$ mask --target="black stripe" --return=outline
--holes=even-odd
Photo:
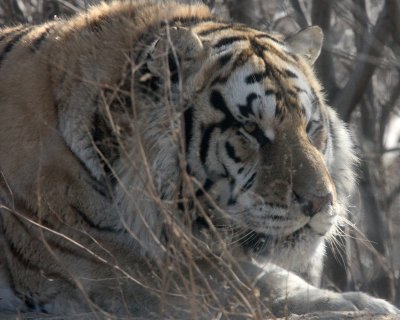
[[[237,202],[237,198],[235,198],[232,196],[231,196],[228,201],[227,204],[228,205],[235,205]]]
[[[289,221],[292,220],[288,217],[276,215],[269,215],[268,218],[276,221]],[[266,203],[270,206],[276,208],[276,207],[281,208],[282,206],[276,204],[268,203]],[[288,208],[285,206],[283,206],[283,208]]]
[[[170,73],[170,79],[171,83],[175,84],[179,82],[179,65],[181,64],[179,60],[179,57],[175,57],[172,53],[172,52],[168,54],[168,65]]]
[[[210,87],[212,87],[216,84],[223,84],[227,82],[230,77],[230,74],[234,71],[239,67],[245,64],[250,55],[249,54],[245,49],[245,51],[241,51],[238,55],[235,56],[235,60],[230,64],[230,72],[231,73],[226,76],[216,76],[211,82]]]
[[[181,184],[179,188],[179,191],[177,205],[178,210],[182,211],[183,213],[185,210],[185,200],[183,196],[183,185]],[[165,231],[163,227],[163,231],[165,232],[164,238],[165,236],[165,239],[168,239],[168,234],[167,236],[166,229]],[[161,199],[166,199],[165,195],[161,195]],[[189,171],[187,171],[189,174],[190,175]]]
[[[255,114],[252,108],[252,102],[260,96],[253,92],[254,93],[249,94],[246,99],[246,105],[238,105],[239,110],[241,114],[245,117],[248,117],[249,115],[250,114],[255,115]]]
[[[225,119],[219,124],[221,124],[221,128],[224,132],[227,128],[226,125],[232,125],[235,121],[235,120],[232,114],[226,104],[225,100],[220,92],[214,89],[211,93],[210,98],[210,102],[213,108],[220,111],[225,115]]]
[[[275,112],[274,117],[280,120],[281,122],[283,119],[283,113],[284,115],[283,108],[280,106],[276,105],[275,110]]]
[[[229,54],[226,54],[218,58],[218,62],[221,67],[225,66],[231,59],[233,56],[233,54],[231,53],[227,53]]]
[[[87,182],[93,190],[106,199],[110,200],[110,196],[106,190],[102,182],[97,179],[93,174],[91,170],[87,166],[75,153],[68,144],[64,143],[64,144],[69,151],[74,155],[75,159],[79,162],[80,166],[86,174],[87,175],[89,179],[85,179],[85,182]]]
[[[92,130],[91,135],[94,143],[100,152],[99,159],[102,165],[102,167],[107,177],[110,178],[108,182],[110,182],[112,186],[117,182],[115,178],[111,169],[113,165],[120,157],[120,153],[119,142],[115,130],[113,129],[109,119],[108,119],[97,110],[94,114],[92,120]],[[110,112],[111,111],[117,110],[125,113],[125,109],[129,109],[130,105],[123,106],[122,105],[123,110],[117,109],[115,108],[120,108],[123,103],[118,101],[118,96],[113,101],[109,103]],[[97,101],[95,105],[98,105]]]
[[[298,76],[293,72],[287,69],[286,69],[283,71],[286,76],[292,78],[298,78]]]
[[[92,128],[91,136],[93,139],[94,144],[98,147],[100,151],[105,158],[112,163],[117,159],[114,158],[119,158],[118,151],[118,143],[117,138],[114,131],[106,116],[102,115],[98,109],[94,114],[92,120]],[[111,103],[112,104],[116,103],[114,99]],[[111,111],[111,105],[110,108]]]
[[[225,116],[221,122],[210,124],[204,131],[201,142],[199,151],[202,164],[205,164],[210,143],[211,136],[214,130],[218,128],[223,132],[234,125],[236,121],[232,114],[228,108],[224,99],[220,92],[213,90],[210,96],[210,102],[211,106],[217,110],[221,111]]]
[[[251,40],[250,38],[250,43],[255,54],[259,57],[263,59],[264,59],[264,53],[267,49],[266,47],[259,43],[256,39],[252,38]]]
[[[262,72],[258,72],[248,75],[245,79],[246,84],[252,84],[257,83],[262,81],[267,77],[271,75],[270,69],[266,66],[265,65],[265,70]]]
[[[257,127],[253,133],[252,134],[252,135],[257,141],[260,147],[262,147],[267,144],[271,142],[269,138],[265,136],[264,132],[258,127]]]
[[[240,157],[237,156],[235,152],[234,147],[228,142],[225,143],[225,148],[229,157],[236,163],[242,162],[241,161]]]
[[[212,124],[205,129],[203,134],[200,146],[200,152],[199,150],[200,155],[200,159],[203,165],[205,164],[208,152],[211,136],[213,132],[218,126],[217,124]]]
[[[256,173],[255,171],[250,178],[249,178],[245,184],[241,189],[243,190],[241,191],[246,191],[250,189],[253,185],[255,181]]]
[[[160,93],[159,93],[161,86],[161,78],[159,77],[154,74],[152,74],[148,68],[147,63],[143,63],[143,61],[137,61],[137,65],[142,65],[135,74],[137,74],[139,80],[142,76],[150,74],[151,75],[147,80],[143,81],[139,81],[139,87],[144,96],[149,97],[151,97],[155,102],[159,101],[159,99]]]
[[[191,142],[193,134],[193,107],[190,107],[186,109],[184,113],[184,120],[185,140],[185,148],[187,154],[189,151],[189,146]]]
[[[11,39],[5,46],[3,50],[0,55],[0,66],[8,54],[23,36],[30,32],[30,31],[32,28],[33,27],[28,27],[26,28],[25,28]]]
[[[223,84],[227,82],[229,78],[229,76],[222,77],[220,76],[216,76],[213,80],[210,85],[210,87],[213,87],[215,84],[220,83],[218,84]],[[231,68],[231,72],[232,71],[235,69]]]
[[[276,103],[275,110],[275,117],[281,121],[283,121],[285,112],[286,110],[283,100],[283,97],[281,92],[277,91],[275,94]]]
[[[70,208],[74,210],[82,219],[87,225],[94,229],[105,232],[116,232],[120,233],[122,231],[113,228],[109,226],[105,227],[98,224],[93,221],[82,211],[75,206],[74,205],[70,205]]]
[[[255,38],[260,39],[265,38],[273,41],[280,44],[284,44],[283,42],[267,34],[258,34],[260,35],[256,35]]]
[[[206,192],[210,190],[210,189],[214,184],[215,183],[211,180],[207,178],[204,184],[203,185],[202,189],[198,189],[196,192],[196,197],[199,197],[203,195],[205,191]]]
[[[293,86],[293,88],[297,91],[295,92],[301,93],[299,92],[304,93],[302,92],[307,93],[307,91],[303,89],[296,86]]]
[[[197,32],[198,36],[206,36],[211,34],[217,32],[225,30],[232,28],[232,26],[230,25],[224,25],[222,26],[211,29],[205,30],[198,33]]]
[[[254,73],[246,77],[245,80],[246,84],[251,84],[262,81],[265,77],[265,72],[260,73],[260,72],[258,73]]]
[[[208,179],[206,179],[205,184],[204,182],[203,188],[205,191],[209,191],[212,186],[213,186],[214,182],[212,180]]]
[[[246,40],[247,40],[247,38],[242,36],[233,36],[229,37],[223,38],[219,40],[218,41],[218,42],[212,47],[216,49],[226,45],[229,45],[235,42]]]

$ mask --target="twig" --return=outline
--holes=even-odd
[[[301,28],[305,28],[310,25],[304,12],[299,1],[297,0],[292,0],[290,1],[292,6],[295,11],[296,15],[296,20],[299,25]]]

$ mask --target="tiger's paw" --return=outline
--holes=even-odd
[[[307,292],[305,291],[300,294],[282,298],[277,301],[273,309],[274,312],[279,315],[284,314],[284,310],[290,314],[306,314],[311,312],[330,311],[364,311],[373,314],[399,314],[400,310],[390,303],[382,299],[376,298],[361,292],[336,293],[331,291],[319,289],[312,289]]]
[[[340,295],[344,298],[349,301],[359,310],[367,310],[377,314],[399,314],[400,310],[396,307],[390,303],[382,299],[376,298],[364,293],[360,292],[348,292]]]

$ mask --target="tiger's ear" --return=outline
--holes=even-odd
[[[165,76],[168,70],[171,77],[175,79],[179,75],[184,75],[193,70],[202,61],[206,54],[206,50],[198,36],[189,29],[181,27],[171,27],[164,33],[160,39],[155,42],[149,54],[150,57],[147,63],[148,68],[151,73],[158,76]]]
[[[305,58],[311,65],[314,64],[319,55],[321,51],[323,40],[323,32],[321,28],[317,26],[312,26],[298,32],[297,34],[290,36],[285,40],[288,45],[293,51],[295,53]]]

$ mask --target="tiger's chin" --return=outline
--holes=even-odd
[[[210,219],[213,224],[213,229],[209,226],[205,219],[199,217],[195,222],[195,229],[197,234],[203,234],[212,233],[211,228],[221,234],[220,238],[227,242],[229,248],[229,243],[236,247],[239,244],[244,251],[254,257],[269,259],[276,255],[281,257],[283,252],[287,252],[289,256],[297,252],[302,254],[302,260],[307,256],[311,257],[319,245],[333,233],[337,224],[337,217],[332,206],[309,218],[297,211],[296,214],[291,214],[292,217],[297,215],[298,219],[288,219],[286,223],[282,223],[278,226],[271,227],[268,223],[273,221],[273,219],[267,219],[261,224],[256,225],[254,220],[250,216],[245,219],[237,219],[217,217],[211,214]]]
[[[334,228],[333,226],[323,235],[308,223],[289,235],[283,236],[272,236],[264,233],[260,233],[248,230],[249,236],[240,241],[241,246],[245,255],[260,263],[272,263],[292,272],[293,272],[315,285],[319,285],[323,258],[325,254],[325,242]]]
[[[248,230],[242,233],[247,233],[247,236],[243,236],[241,240],[239,241],[242,246],[247,251],[254,255],[262,257],[268,257],[276,251],[281,252],[282,249],[295,251],[299,247],[303,247],[301,243],[311,243],[318,239],[323,240],[326,234],[317,233],[308,223],[303,226],[292,233],[288,235],[280,236],[257,232],[253,230]]]
[[[288,248],[295,248],[299,242],[309,242],[319,238],[323,239],[329,236],[333,231],[338,223],[337,207],[333,205],[329,205],[325,207],[319,212],[312,216],[305,215],[298,206],[292,205],[289,210],[275,207],[270,210],[265,210],[265,205],[263,205],[262,210],[256,206],[251,210],[247,208],[241,211],[241,215],[236,215],[231,212],[222,217],[211,216],[216,226],[221,225],[230,225],[233,229],[239,230],[235,236],[238,240],[233,240],[240,242],[244,247],[252,249],[254,252],[259,253],[266,252],[262,255],[267,255],[270,247],[275,247],[279,244],[283,245]]]
[[[217,238],[224,241],[226,245],[222,248],[230,248],[236,253],[243,254],[260,263],[272,263],[291,271],[297,274],[315,285],[319,285],[323,257],[325,253],[325,242],[334,232],[338,223],[339,208],[336,204],[324,206],[321,211],[310,217],[302,213],[301,208],[295,205],[291,206],[289,210],[276,207],[266,211],[265,203],[262,207],[253,206],[253,210],[238,210],[242,215],[235,214],[232,210],[224,210],[222,216],[210,209],[210,219],[214,227],[209,227],[205,220],[200,218],[196,223],[202,230],[201,234],[212,234],[212,229],[219,233]],[[220,248],[213,241],[214,237],[209,237],[206,242],[214,244],[207,248]]]

